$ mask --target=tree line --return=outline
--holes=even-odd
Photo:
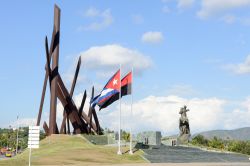
[[[202,135],[198,135],[192,139],[191,144],[195,145],[202,146],[219,149],[228,151],[241,153],[245,154],[250,155],[250,140],[246,141],[230,140],[223,140],[219,138],[215,137],[214,137],[211,139],[207,139]]]
[[[29,128],[27,127],[20,127],[19,130],[14,129],[10,128],[9,129],[5,128],[0,128],[0,148],[8,148],[12,150],[14,150],[16,149],[17,141],[17,132],[18,134],[18,150],[22,150],[26,148],[27,148],[28,144],[28,136]],[[40,133],[40,140],[44,138],[45,138],[45,134],[42,130]]]

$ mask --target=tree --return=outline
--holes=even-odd
[[[122,139],[123,139],[127,142],[129,142],[130,138],[130,133],[126,132],[127,131],[122,131]]]
[[[16,149],[16,140],[17,132],[10,128],[11,129],[1,129],[0,127],[0,148],[4,147],[8,147],[12,149]],[[27,148],[28,140],[28,134],[29,128],[27,127],[21,127],[19,130],[18,148],[19,149],[23,149]],[[40,140],[44,139],[46,136],[44,132],[42,130],[40,133]]]
[[[209,147],[221,149],[224,149],[225,145],[224,147],[224,142],[220,139],[219,139],[216,137],[213,138],[213,139],[208,142]]]
[[[192,139],[191,143],[195,145],[199,145],[208,146],[208,140],[202,135],[198,135]]]
[[[237,152],[250,155],[250,141],[231,141],[228,146],[228,150],[230,151]]]

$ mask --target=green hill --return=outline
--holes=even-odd
[[[123,155],[116,155],[117,147],[113,147],[97,145],[94,145],[88,142],[86,139],[79,135],[75,136],[61,135],[53,135],[49,138],[44,139],[40,143],[40,149],[32,149],[32,157],[31,161],[32,165],[87,165],[110,164],[133,163],[143,163],[147,162],[140,156],[144,153],[140,150],[131,155],[127,153]],[[28,161],[29,149],[27,149],[22,153],[15,157],[8,159],[0,160],[0,165],[5,165],[21,166],[28,165]],[[128,150],[128,147],[125,147],[121,150],[124,152]]]
[[[194,137],[199,134],[204,136],[205,138],[210,139],[211,139],[216,136],[218,138],[220,138],[224,140],[241,140],[243,141],[250,140],[250,127],[244,127],[246,128],[241,128],[233,130],[215,130],[203,132],[193,135],[193,137]]]

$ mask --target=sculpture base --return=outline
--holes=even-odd
[[[189,141],[191,135],[189,134],[183,134],[183,135],[178,137],[178,143],[181,144],[187,144]]]

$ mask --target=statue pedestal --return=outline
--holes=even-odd
[[[187,144],[189,140],[191,135],[189,134],[183,134],[183,135],[178,137],[178,139],[177,139],[179,144]]]

